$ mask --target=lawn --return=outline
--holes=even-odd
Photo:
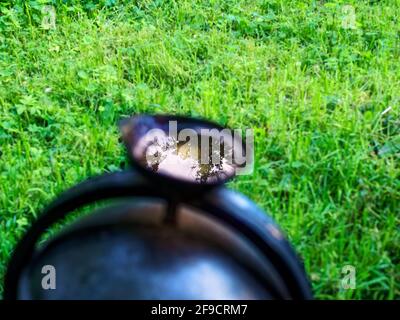
[[[61,1],[17,1],[0,2],[0,278],[2,282],[8,259],[17,241],[46,204],[63,191],[88,177],[126,167],[125,153],[115,124],[120,117],[143,112],[181,114],[208,118],[233,128],[253,128],[255,132],[255,169],[253,175],[241,176],[229,185],[255,201],[279,223],[303,260],[317,298],[400,299],[400,1],[225,0]],[[342,268],[347,265],[356,267],[356,290],[341,289]],[[56,14],[55,29],[42,27],[43,16],[42,9],[45,4],[53,4]]]

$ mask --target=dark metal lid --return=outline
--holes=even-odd
[[[193,209],[181,208],[175,225],[166,224],[162,218],[165,209],[162,204],[146,203],[130,203],[106,208],[77,222],[48,243],[34,258],[31,263],[25,270],[23,280],[20,285],[20,296],[24,299],[189,299],[269,299],[290,298],[277,270],[265,259],[260,258],[259,253],[249,242],[235,234],[228,226],[221,225]],[[42,268],[47,265],[54,267],[56,271],[56,289],[46,289],[42,287]]]

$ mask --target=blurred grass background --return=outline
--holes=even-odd
[[[254,174],[238,178],[229,186],[246,194],[270,214],[282,227],[303,259],[317,298],[392,299],[400,297],[400,119],[399,115],[400,55],[400,1],[213,0],[71,1],[29,1],[18,0],[0,2],[0,281],[4,275],[6,264],[16,242],[45,205],[64,190],[90,176],[126,167],[125,157],[115,124],[120,117],[142,112],[183,114],[208,118],[233,128],[254,128],[256,136],[256,162]],[[341,290],[342,269],[346,264],[356,267],[357,286],[355,290]],[[43,29],[42,24],[45,5],[53,5],[56,13],[55,29]]]

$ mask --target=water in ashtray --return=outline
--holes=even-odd
[[[218,148],[218,151],[213,150],[211,144],[209,147],[210,154],[206,163],[202,163],[201,158],[201,140],[200,135],[196,145],[190,140],[186,142],[177,141],[173,138],[167,135],[163,136],[158,135],[157,137],[154,137],[148,142],[144,158],[142,161],[144,165],[153,171],[161,173],[180,179],[200,183],[213,183],[227,178],[234,174],[234,166],[229,164],[223,153],[223,148]],[[211,152],[214,152],[214,160],[217,158],[218,162],[212,160]],[[215,152],[219,153],[216,156]]]

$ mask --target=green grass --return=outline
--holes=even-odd
[[[400,298],[400,92],[400,0],[366,1],[244,0],[110,1],[54,1],[57,11],[57,30],[40,29],[41,6],[52,1],[18,1],[0,3],[0,281],[4,274],[7,261],[17,241],[42,208],[64,190],[88,177],[125,167],[125,156],[115,124],[120,117],[142,112],[182,114],[205,117],[234,128],[253,128],[256,133],[256,162],[254,174],[241,177],[229,185],[252,198],[280,224],[304,261],[316,298],[389,299]],[[357,288],[353,290],[340,290],[341,269],[348,264],[356,266]],[[356,29],[342,28],[344,4],[351,4],[356,9]]]

